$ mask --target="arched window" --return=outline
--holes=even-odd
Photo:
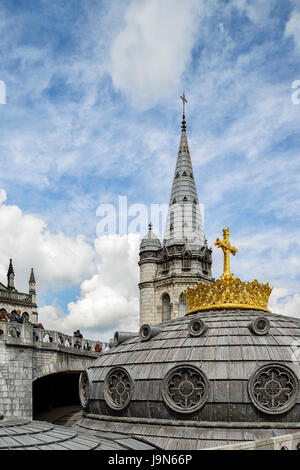
[[[6,310],[2,308],[0,311],[0,321],[6,321],[7,323],[8,319],[7,312]]]
[[[27,312],[23,312],[21,317],[23,325],[25,323],[29,323],[29,314]]]
[[[181,293],[179,299],[179,317],[184,316],[187,311],[187,307],[185,298],[183,293]]]
[[[191,259],[186,253],[182,259],[182,269],[185,270],[190,270],[191,268]]]
[[[17,322],[19,318],[19,316],[16,310],[13,310],[10,314],[10,322]]]
[[[167,321],[171,319],[171,306],[170,297],[166,292],[162,297],[162,320],[163,322]]]

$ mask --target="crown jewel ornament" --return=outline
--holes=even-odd
[[[217,247],[222,249],[224,256],[224,263],[223,274],[219,280],[211,284],[201,282],[194,288],[188,288],[184,293],[188,309],[186,315],[200,311],[220,309],[249,309],[270,312],[268,308],[268,302],[272,289],[269,284],[262,284],[255,280],[251,282],[243,281],[235,277],[230,271],[230,255],[231,253],[234,257],[239,250],[230,244],[229,235],[229,227],[223,230],[223,240],[217,239],[215,243]]]

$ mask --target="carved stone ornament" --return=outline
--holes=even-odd
[[[261,336],[264,335],[267,335],[271,327],[270,321],[267,318],[263,317],[259,317],[255,319],[251,322],[250,329],[254,334]]]
[[[119,367],[111,370],[106,377],[104,383],[104,396],[105,400],[109,407],[115,410],[121,410],[125,408],[129,403],[131,399],[133,391],[133,383],[131,378],[127,371],[123,367]]]
[[[268,414],[280,414],[288,411],[295,405],[299,391],[299,382],[294,372],[289,368],[280,364],[274,363],[276,364],[270,364],[260,367],[251,377],[248,384],[248,389],[250,397],[254,405],[260,410]]]
[[[85,371],[80,375],[79,386],[79,395],[81,404],[83,408],[87,408],[89,402],[90,394],[90,387],[88,375],[86,371]]]
[[[203,372],[193,366],[187,365],[181,365],[170,370],[164,378],[162,392],[164,400],[169,407],[175,411],[182,413],[189,413],[194,412],[204,406],[208,398],[209,388],[209,383]]]
[[[201,319],[195,318],[197,319],[192,319],[188,324],[188,330],[190,335],[196,337],[203,335],[207,329],[208,328],[204,321],[201,320]]]

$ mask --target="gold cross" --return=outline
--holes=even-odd
[[[222,278],[234,278],[234,277],[230,272],[230,255],[231,253],[234,257],[238,251],[238,249],[234,247],[230,244],[229,237],[229,228],[225,229],[223,229],[223,235],[224,239],[222,240],[221,241],[218,237],[217,239],[215,243],[215,244],[218,248],[222,248],[222,249],[224,256],[224,265],[223,274]]]

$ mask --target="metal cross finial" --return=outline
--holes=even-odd
[[[180,97],[183,103],[183,114],[185,114],[185,105],[187,102],[184,91],[183,93],[184,94]]]
[[[215,244],[218,248],[222,248],[222,249],[224,256],[224,265],[223,274],[222,278],[234,278],[234,277],[230,272],[230,255],[231,253],[234,257],[238,251],[238,249],[231,245],[229,239],[229,228],[225,229],[223,229],[223,235],[224,239],[220,241],[219,237],[216,241]]]

